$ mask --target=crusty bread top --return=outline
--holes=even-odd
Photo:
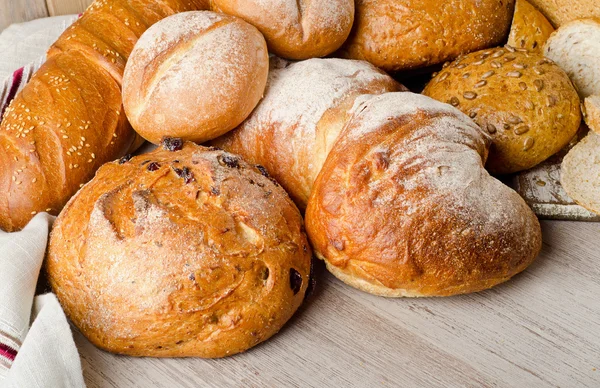
[[[547,18],[552,22],[554,26],[558,27],[576,19],[592,17],[596,17],[600,18],[600,3],[596,0],[529,0],[532,4],[542,11]]]
[[[526,49],[533,52],[540,53],[543,51],[543,46],[553,31],[555,30],[550,23],[542,13],[533,6],[526,0],[516,0],[513,20],[508,40],[508,45],[518,48]]]
[[[250,161],[264,165],[291,195],[301,209],[305,206],[314,181],[339,132],[345,123],[356,98],[363,94],[377,94],[405,89],[386,74],[367,62],[336,59],[314,59],[293,63],[273,58],[264,99],[245,122],[235,130],[216,140],[212,144],[232,152],[240,154]]]
[[[544,47],[544,55],[551,59],[565,71],[574,83],[582,99],[593,94],[600,95],[600,42],[600,19],[578,19],[570,22],[562,26],[551,35]]]
[[[100,168],[95,178],[73,197],[55,222],[51,235],[46,266],[50,282],[69,318],[97,346],[115,352],[140,356],[182,357],[187,356],[220,357],[244,351],[276,333],[300,305],[309,282],[311,251],[304,234],[301,215],[284,190],[269,178],[265,170],[248,164],[238,156],[172,139],[153,152],[107,164]]]
[[[561,184],[569,196],[580,205],[593,212],[600,215],[600,135],[590,130],[588,135],[579,143],[571,149],[564,159],[561,166]]]
[[[465,115],[451,106],[420,95],[409,93],[387,93],[365,100],[357,109],[329,155],[315,183],[306,212],[307,231],[316,252],[339,270],[345,273],[354,285],[366,291],[389,296],[439,296],[478,291],[506,280],[530,264],[541,248],[541,231],[536,217],[518,194],[489,175],[483,165],[490,139]]]

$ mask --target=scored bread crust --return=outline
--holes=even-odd
[[[508,40],[508,45],[517,48],[525,49],[532,52],[542,53],[544,44],[554,30],[551,24],[544,15],[526,0],[516,0],[515,5],[515,10]]]
[[[250,114],[263,95],[269,70],[269,58],[266,43],[262,35],[255,27],[236,17],[207,11],[196,11],[176,14],[155,24],[144,33],[132,52],[125,70],[123,86],[123,101],[127,115],[134,129],[145,139],[158,145],[164,136],[173,136],[200,143],[213,139],[236,127]]]
[[[561,184],[567,193],[576,203],[593,212],[600,215],[600,135],[591,130],[585,138],[571,149],[564,159],[561,165]]]
[[[530,265],[541,249],[541,230],[537,218],[518,194],[489,175],[483,167],[490,139],[466,116],[454,108],[424,96],[407,93],[389,93],[372,97],[359,106],[330,153],[315,183],[306,212],[306,229],[314,249],[336,276],[345,282],[364,291],[386,296],[445,296],[480,291],[507,280]]]
[[[577,133],[581,120],[580,100],[571,82],[563,70],[539,54],[520,51],[508,46],[469,54],[456,60],[437,74],[426,87],[423,94],[453,105],[472,118],[479,126],[490,134],[494,141],[486,167],[493,174],[506,174],[528,169],[542,162],[562,149]]]
[[[91,342],[102,349],[127,355],[165,357],[222,357],[243,351],[269,338],[280,329],[302,303],[309,281],[311,254],[300,213],[284,191],[264,171],[246,163],[239,156],[186,143],[182,150],[172,152],[161,148],[144,155],[107,164],[100,168],[95,178],[74,196],[57,219],[51,233],[45,269],[51,285],[68,317]]]
[[[558,27],[576,19],[592,17],[600,18],[600,6],[597,0],[529,0],[532,4],[542,11],[543,14],[552,22],[554,26]]]
[[[367,62],[336,59],[312,59],[295,63],[273,58],[264,98],[246,121],[237,128],[211,143],[216,146],[241,155],[248,160],[265,166],[287,191],[301,209],[305,208],[314,181],[339,133],[349,116],[354,103],[361,95],[407,90],[386,74]]]
[[[399,71],[429,66],[451,60],[462,54],[500,44],[508,35],[514,7],[514,0],[499,1],[495,0],[448,0],[442,5],[438,0],[357,0],[354,26],[349,38],[342,48],[339,54],[347,58],[366,60],[387,71]]]
[[[354,20],[354,0],[334,0],[320,1],[298,0],[210,0],[212,11],[221,12],[239,17],[258,28],[264,35],[271,52],[280,57],[288,59],[299,60],[325,56],[337,50],[344,42],[350,33]]]

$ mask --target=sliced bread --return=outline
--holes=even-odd
[[[595,213],[600,214],[600,135],[590,130],[588,135],[569,152],[562,162],[561,170],[561,184],[570,197],[578,204]]]
[[[585,121],[588,127],[600,135],[600,95],[593,95],[586,98],[584,104],[584,115]]]

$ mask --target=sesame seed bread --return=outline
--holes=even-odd
[[[356,11],[354,27],[347,41],[338,54],[345,58],[366,60],[387,71],[397,71],[420,68],[455,59],[458,55],[498,45],[507,39],[514,8],[514,0],[446,0],[442,2],[435,0],[356,0]]]
[[[594,131],[600,135],[600,95],[593,95],[586,98],[584,102],[584,109],[585,113],[584,115],[586,123],[590,129]]]
[[[180,13],[164,19],[153,25],[142,35],[132,52],[125,69],[123,83],[123,102],[127,116],[135,130],[148,141],[158,145],[164,136],[172,136],[199,143],[205,142],[221,135],[236,127],[251,113],[263,95],[268,76],[269,60],[265,39],[256,28],[237,17],[206,11]]]
[[[506,174],[528,169],[540,163],[562,149],[577,133],[581,120],[580,102],[577,93],[565,72],[551,61],[537,54],[508,47],[481,51],[469,54],[453,62],[437,74],[426,87],[423,94],[453,105],[471,117],[482,128],[492,136],[493,141],[486,167],[493,174]]]
[[[535,259],[541,248],[541,230],[537,218],[518,194],[488,174],[483,165],[491,139],[472,120],[455,108],[422,95],[405,92],[368,96],[357,105],[329,155],[315,182],[306,213],[307,232],[317,256],[325,261],[330,271],[347,284],[367,292],[388,297],[447,296],[484,290],[509,279],[526,268]]]
[[[545,16],[557,27],[561,26],[572,20],[591,17],[600,17],[600,3],[596,0],[530,0],[531,3],[544,13]]]
[[[525,49],[532,52],[541,53],[543,49],[543,45],[554,30],[551,24],[542,13],[533,6],[526,0],[516,0],[515,5],[515,10],[512,24],[508,40],[508,45],[517,48]]]
[[[561,184],[570,197],[580,205],[593,212],[600,215],[600,135],[591,130],[588,135],[569,152],[564,159],[561,166]]]
[[[544,47],[544,55],[551,59],[565,71],[574,83],[582,99],[594,94],[600,95],[600,42],[600,19],[581,19],[572,21],[562,26],[551,35]]]
[[[320,1],[298,0],[211,0],[211,10],[221,12],[239,17],[258,28],[265,36],[270,52],[280,57],[289,59],[298,60],[325,56],[337,50],[344,42],[350,33],[354,20],[354,0],[334,0]]]
[[[33,76],[31,80],[15,98],[5,112],[0,129],[0,228],[6,231],[20,230],[36,213],[46,211],[56,216],[67,201],[95,172],[102,164],[115,159],[136,148],[142,143],[126,120],[121,101],[121,82],[126,61],[137,39],[149,26],[166,17],[178,12],[200,9],[206,6],[205,0],[156,0],[149,2],[129,0],[96,0],[75,23],[66,30],[48,52],[48,60]]]
[[[309,283],[311,251],[304,233],[302,217],[283,189],[270,178],[263,168],[250,165],[235,155],[170,138],[159,148],[147,154],[106,164],[98,170],[97,175],[72,198],[55,222],[51,234],[45,268],[51,285],[70,320],[96,346],[112,352],[135,356],[172,357],[224,357],[244,351],[266,340],[280,330],[301,304]]]

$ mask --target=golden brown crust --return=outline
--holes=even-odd
[[[488,175],[483,166],[489,140],[476,125],[456,109],[423,96],[410,93],[389,93],[373,97],[362,104],[344,129],[317,178],[306,210],[306,227],[314,249],[340,279],[367,292],[388,296],[446,296],[483,290],[508,279],[524,269],[534,260],[541,248],[541,230],[536,217],[517,193]]]
[[[577,19],[595,17],[600,18],[600,5],[597,0],[530,0],[532,4],[542,11],[543,14],[552,22],[555,27],[558,27],[570,21]]]
[[[492,136],[494,141],[486,167],[492,174],[505,174],[523,170],[533,167],[559,151],[571,140],[578,130],[581,119],[580,104],[577,93],[565,72],[549,60],[545,59],[540,55],[518,51],[508,46],[504,48],[499,48],[472,53],[457,60],[444,69],[428,84],[423,93],[440,101],[450,103],[473,118],[475,122]]]
[[[337,50],[344,42],[350,33],[354,19],[354,0],[335,0],[319,1],[297,0],[276,0],[272,1],[256,0],[211,0],[211,9],[242,18],[259,29],[265,37],[270,51],[276,55],[284,58],[298,60],[325,56]]]
[[[442,3],[436,0],[357,0],[354,27],[340,54],[347,58],[367,60],[375,65],[388,71],[397,71],[424,67],[452,60],[461,54],[497,45],[507,36],[513,12],[514,0],[449,0]]]
[[[161,148],[148,154],[104,165],[93,180],[75,195],[56,221],[50,239],[46,268],[50,282],[68,316],[87,338],[101,348],[126,355],[168,357],[222,357],[243,351],[267,339],[277,332],[301,304],[309,281],[311,253],[304,233],[301,215],[282,188],[256,168],[231,154],[186,143],[181,151],[171,151]]]
[[[595,132],[600,135],[600,95],[592,95],[584,99],[584,113],[585,121],[589,128]]]
[[[73,25],[66,30],[48,52],[48,60],[12,102],[0,126],[0,159],[3,163],[0,172],[0,228],[9,231],[20,230],[38,212],[46,211],[56,215],[68,200],[93,174],[102,163],[115,159],[140,145],[140,138],[133,131],[127,121],[121,107],[121,79],[125,62],[139,35],[151,24],[174,13],[206,7],[206,0],[96,0]]]
[[[153,25],[140,39],[132,53],[125,70],[123,86],[123,101],[128,118],[136,131],[150,142],[158,144],[164,136],[173,136],[200,143],[207,141],[221,135],[238,126],[254,109],[263,95],[268,76],[269,62],[267,47],[264,38],[256,28],[237,17],[206,11],[179,13]]]
[[[518,48],[525,49],[532,52],[542,53],[544,44],[552,33],[554,29],[550,23],[542,13],[533,6],[526,0],[516,0],[513,20],[508,40],[508,45]]]
[[[212,142],[216,146],[241,155],[249,161],[263,165],[283,186],[301,209],[305,207],[314,181],[339,132],[349,117],[355,100],[361,95],[376,94],[406,89],[390,77],[367,62],[336,59],[313,59],[296,63],[273,59],[265,97],[246,121],[235,130]]]

